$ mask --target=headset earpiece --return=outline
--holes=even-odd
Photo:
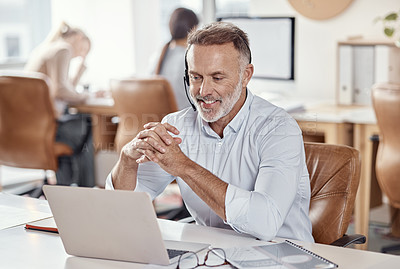
[[[184,81],[188,87],[190,86],[190,82],[189,78],[188,71],[189,70],[185,69]]]
[[[187,86],[190,86],[190,79],[189,81],[188,67],[187,58],[188,48],[185,53],[185,69],[184,80]]]
[[[194,111],[196,111],[197,110],[189,95],[187,87],[190,87],[190,81],[188,71],[187,55],[188,49],[187,49],[185,53],[185,73],[183,78],[184,82],[185,93],[189,102],[191,105]]]

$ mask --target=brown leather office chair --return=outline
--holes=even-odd
[[[115,141],[115,145],[118,152],[122,149],[122,147],[136,136],[143,128],[146,123],[156,121],[161,121],[164,116],[172,112],[177,111],[177,106],[174,94],[170,85],[166,79],[159,77],[153,77],[155,78],[114,80],[111,81],[111,89],[119,119],[120,118]]]
[[[346,246],[353,243],[365,243],[365,236],[361,235],[345,235],[351,219],[353,208],[360,178],[360,171],[361,165],[359,152],[355,149],[348,146],[305,142],[305,148],[306,162],[310,177],[311,189],[311,196],[309,216],[312,222],[313,236],[317,243],[329,244],[339,246]]]
[[[376,173],[378,182],[382,190],[388,198],[392,209],[391,223],[392,229],[391,234],[395,237],[400,237],[400,136],[400,84],[390,84],[386,83],[374,85],[372,91],[372,101],[380,132],[379,144],[376,161]],[[382,248],[382,252],[387,252],[400,249],[400,245]]]
[[[59,156],[73,154],[72,149],[66,144],[55,142],[56,126],[56,119],[51,99],[47,77],[39,73],[28,73],[22,72],[18,73],[4,72],[0,74],[0,165],[4,165],[21,168],[28,168],[48,170],[57,170]]]
[[[123,146],[133,139],[143,128],[144,125],[149,122],[160,122],[164,116],[170,113],[178,111],[174,93],[168,81],[160,76],[155,76],[150,78],[115,80],[111,80],[111,89],[119,119],[120,118],[115,139],[115,148],[119,153]],[[159,217],[176,220],[191,216],[184,205],[178,208],[171,209],[157,213]]]

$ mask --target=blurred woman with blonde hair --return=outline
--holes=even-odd
[[[51,81],[50,89],[53,100],[54,107],[58,120],[58,128],[55,140],[69,145],[74,151],[73,157],[59,157],[59,168],[56,174],[57,178],[57,184],[66,185],[94,186],[94,154],[91,130],[90,115],[80,114],[69,115],[67,109],[68,104],[83,103],[88,97],[88,93],[80,93],[76,91],[76,87],[82,75],[86,68],[85,61],[91,47],[91,43],[88,37],[81,29],[72,27],[63,21],[60,26],[46,38],[47,39],[33,51],[25,67],[25,70],[43,73],[49,77]],[[69,71],[71,60],[79,56],[81,60],[78,70],[74,76],[70,77]]]
[[[55,100],[55,107],[58,115],[62,115],[68,103],[80,103],[87,99],[87,94],[78,93],[75,89],[82,75],[86,68],[85,61],[86,57],[90,50],[91,44],[90,40],[84,32],[77,28],[72,28],[63,21],[60,26],[46,38],[46,40],[33,51],[25,67],[26,70],[40,72],[46,74],[51,79],[52,83],[51,89]],[[81,57],[81,63],[75,76],[70,79],[69,71],[70,61],[76,57]]]

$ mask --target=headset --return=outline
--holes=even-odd
[[[183,79],[184,81],[183,80],[185,91],[185,95],[186,93],[187,98],[193,109],[195,111],[197,110],[196,107],[193,102],[189,95],[188,91],[188,87],[190,87],[190,83],[188,71],[187,54],[190,47],[190,46],[186,49],[184,61],[185,61],[185,71]]]
[[[185,61],[185,71],[184,75],[183,80],[185,91],[187,98],[193,109],[195,111],[197,110],[196,107],[193,102],[189,95],[188,91],[188,87],[190,87],[190,81],[188,71],[187,55],[191,45],[189,45],[187,49],[186,49],[184,61]],[[249,64],[251,64],[252,60],[251,51],[248,43],[247,40],[240,36],[241,39],[247,48],[249,52],[250,55],[249,60]]]

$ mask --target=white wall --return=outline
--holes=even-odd
[[[83,28],[92,39],[93,48],[88,57],[88,69],[82,81],[94,84],[107,87],[110,78],[122,77],[130,75],[143,75],[147,72],[149,56],[160,46],[160,41],[158,9],[158,0],[120,0],[116,1],[106,0],[52,0],[52,20],[55,25],[61,20],[65,20],[71,24]],[[256,92],[265,91],[282,92],[288,95],[334,99],[336,83],[336,45],[339,40],[344,40],[349,36],[362,35],[367,38],[375,37],[384,38],[381,25],[372,23],[374,19],[391,11],[398,11],[400,7],[399,0],[354,0],[344,12],[331,19],[319,21],[309,19],[297,13],[290,5],[287,0],[251,0],[250,15],[257,16],[296,16],[295,82],[257,80],[253,80],[249,87]]]
[[[119,78],[125,76],[131,75],[135,73],[135,50],[134,33],[135,33],[133,12],[134,10],[134,2],[129,0],[120,0],[116,1],[106,0],[52,0],[52,24],[57,26],[62,19],[73,26],[79,27],[85,31],[92,41],[92,48],[88,56],[87,63],[88,68],[82,79],[82,83],[89,82],[95,86],[104,87],[108,87],[110,78]]]
[[[280,91],[286,94],[292,94],[296,96],[335,99],[336,75],[336,52],[337,42],[346,39],[350,36],[362,35],[366,38],[385,38],[382,32],[383,28],[381,24],[374,24],[373,22],[376,17],[384,15],[392,11],[398,11],[400,7],[400,0],[354,0],[346,10],[337,16],[330,19],[321,21],[309,19],[297,13],[291,6],[288,1],[280,0],[252,0],[250,10],[251,15],[266,16],[292,16],[296,17],[296,35],[295,40],[296,44],[295,57],[295,82],[254,81],[250,86],[257,91]]]
[[[159,0],[135,0],[135,5],[133,10],[134,26],[134,39],[136,49],[135,52],[135,57],[136,75],[140,76],[148,74],[149,70],[149,59],[154,53],[154,52],[159,50],[161,34],[159,24],[160,26],[160,13],[158,8],[156,8]]]

